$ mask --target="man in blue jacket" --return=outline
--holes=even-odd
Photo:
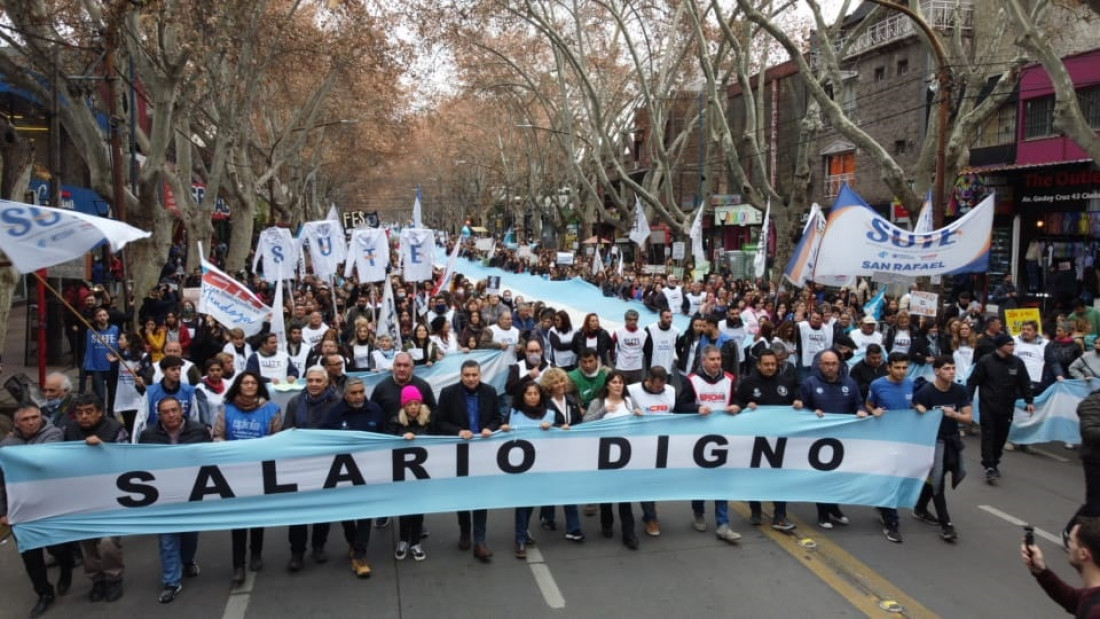
[[[854,379],[840,371],[840,356],[831,349],[823,352],[818,359],[818,366],[809,377],[802,382],[800,389],[800,398],[805,409],[812,410],[819,417],[824,417],[825,413],[846,414],[856,414],[863,410],[859,388]],[[818,503],[818,524],[821,528],[830,529],[836,524],[847,525],[850,521],[840,510],[837,504]]]

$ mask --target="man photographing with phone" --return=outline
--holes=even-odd
[[[1029,531],[1021,548],[1022,560],[1049,597],[1077,618],[1100,618],[1100,566],[1097,562],[1100,557],[1100,518],[1080,517],[1070,530],[1067,548],[1068,561],[1081,576],[1084,587],[1077,589],[1066,583],[1047,567],[1041,550],[1034,544]]]

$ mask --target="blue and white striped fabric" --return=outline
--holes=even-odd
[[[815,501],[876,506],[913,505],[932,464],[939,414],[892,410],[880,418],[830,414],[823,418],[786,407],[767,407],[737,415],[628,417],[584,424],[568,430],[529,428],[466,441],[453,437],[425,437],[414,440],[348,431],[296,430],[257,440],[178,446],[53,444],[0,449],[0,463],[8,480],[9,512],[22,550],[91,537],[270,526],[404,514],[548,504],[700,499]]]
[[[1034,399],[1035,413],[1028,415],[1023,400],[1017,400],[1013,421],[1009,435],[1009,441],[1023,445],[1055,441],[1073,444],[1081,444],[1080,423],[1076,413],[1077,405],[1090,394],[1090,384],[1084,380],[1076,379],[1054,383]]]

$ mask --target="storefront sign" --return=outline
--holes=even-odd
[[[1084,201],[1100,199],[1100,170],[1078,167],[1055,169],[1048,171],[1027,173],[1021,176],[1016,187],[1017,203],[1023,207],[1058,207],[1078,209]]]

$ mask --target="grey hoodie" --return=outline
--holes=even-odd
[[[0,447],[6,447],[47,443],[54,442],[61,442],[63,438],[63,431],[44,418],[44,424],[38,433],[30,437],[24,437],[17,430],[13,430],[9,435],[0,440]],[[0,515],[7,515],[7,499],[2,470],[0,470]]]

